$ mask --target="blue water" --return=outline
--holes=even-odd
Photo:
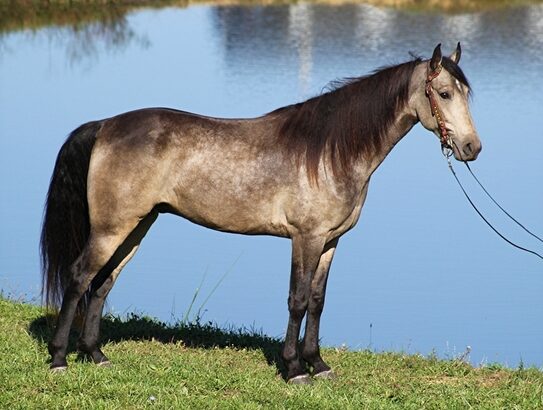
[[[409,59],[409,51],[428,56],[439,41],[449,51],[461,40],[464,51],[461,64],[473,86],[472,113],[483,143],[483,152],[473,168],[499,200],[533,230],[542,234],[543,174],[543,96],[540,77],[543,73],[543,6],[450,16],[384,10],[365,5],[328,6],[300,4],[276,7],[198,7],[143,10],[130,14],[113,27],[95,23],[74,29],[59,27],[0,34],[0,287],[3,292],[28,299],[39,298],[40,282],[38,244],[43,203],[56,155],[67,134],[81,123],[141,107],[166,106],[215,116],[234,117],[255,116],[319,93],[331,79],[365,74],[380,66]],[[359,225],[341,239],[332,268],[321,332],[322,344],[428,354],[434,350],[440,357],[457,357],[470,346],[472,363],[543,366],[543,262],[508,246],[486,227],[466,202],[450,174],[436,138],[417,126],[393,151],[373,177]],[[135,258],[127,265],[111,294],[108,309],[117,313],[138,311],[166,320],[183,317],[200,282],[206,277],[191,317],[224,274],[228,273],[202,310],[203,318],[222,325],[253,326],[273,336],[283,336],[286,323],[290,243],[283,239],[225,234],[201,228],[177,217],[163,214],[149,232]],[[521,244],[543,252],[543,245],[507,222],[475,188],[461,164],[454,165],[486,215]]]

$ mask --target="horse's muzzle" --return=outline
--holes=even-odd
[[[459,146],[455,143],[456,150],[453,150],[456,159],[463,161],[471,161],[476,160],[482,148],[482,145],[477,137],[472,139],[469,139],[463,143]]]

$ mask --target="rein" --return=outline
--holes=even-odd
[[[478,209],[460,181],[453,167],[450,159],[450,155],[445,154],[448,164],[450,170],[463,193],[466,198],[470,204],[477,213],[486,224],[501,238],[509,244],[514,247],[518,249],[532,254],[538,257],[543,261],[543,256],[540,254],[534,251],[521,246],[513,242],[506,237],[493,226],[483,215],[479,209]],[[485,188],[481,184],[481,186],[485,192],[500,209],[515,222],[530,234],[539,240],[543,242],[539,237],[528,230],[500,206],[490,195]],[[471,170],[467,162],[464,162],[472,174],[476,181],[480,184],[480,183]]]
[[[428,66],[425,88],[425,93],[429,100],[432,114],[436,119],[438,126],[442,151],[448,163],[449,168],[465,197],[476,212],[487,225],[502,239],[512,246],[518,249],[532,254],[543,260],[543,256],[534,251],[521,246],[511,241],[495,228],[482,214],[473,201],[460,181],[452,165],[450,158],[453,154],[453,144],[456,145],[450,136],[446,128],[443,116],[438,106],[434,90],[431,85],[431,82],[438,77],[442,70],[442,65],[439,63],[435,70],[431,70],[430,63]],[[473,177],[486,194],[499,209],[524,230],[541,242],[543,242],[541,238],[526,228],[506,211],[490,194],[475,175],[465,160],[464,162],[466,166]]]

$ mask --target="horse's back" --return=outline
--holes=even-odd
[[[120,218],[127,212],[143,216],[159,204],[167,204],[169,210],[200,224],[220,230],[250,233],[267,233],[286,236],[284,216],[280,207],[286,181],[294,173],[287,170],[289,163],[279,150],[274,149],[274,125],[262,119],[219,119],[174,110],[157,108],[134,111],[104,120],[92,155],[89,173],[89,200],[91,215],[98,222],[111,223],[112,214]]]

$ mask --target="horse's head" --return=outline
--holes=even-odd
[[[471,116],[468,103],[470,91],[469,83],[458,64],[461,54],[460,42],[451,57],[442,57],[440,44],[436,47],[430,60],[423,63],[419,69],[420,73],[413,96],[414,107],[418,118],[425,128],[435,133],[441,140],[443,146],[452,149],[455,159],[463,161],[471,161],[476,159],[482,147]]]

